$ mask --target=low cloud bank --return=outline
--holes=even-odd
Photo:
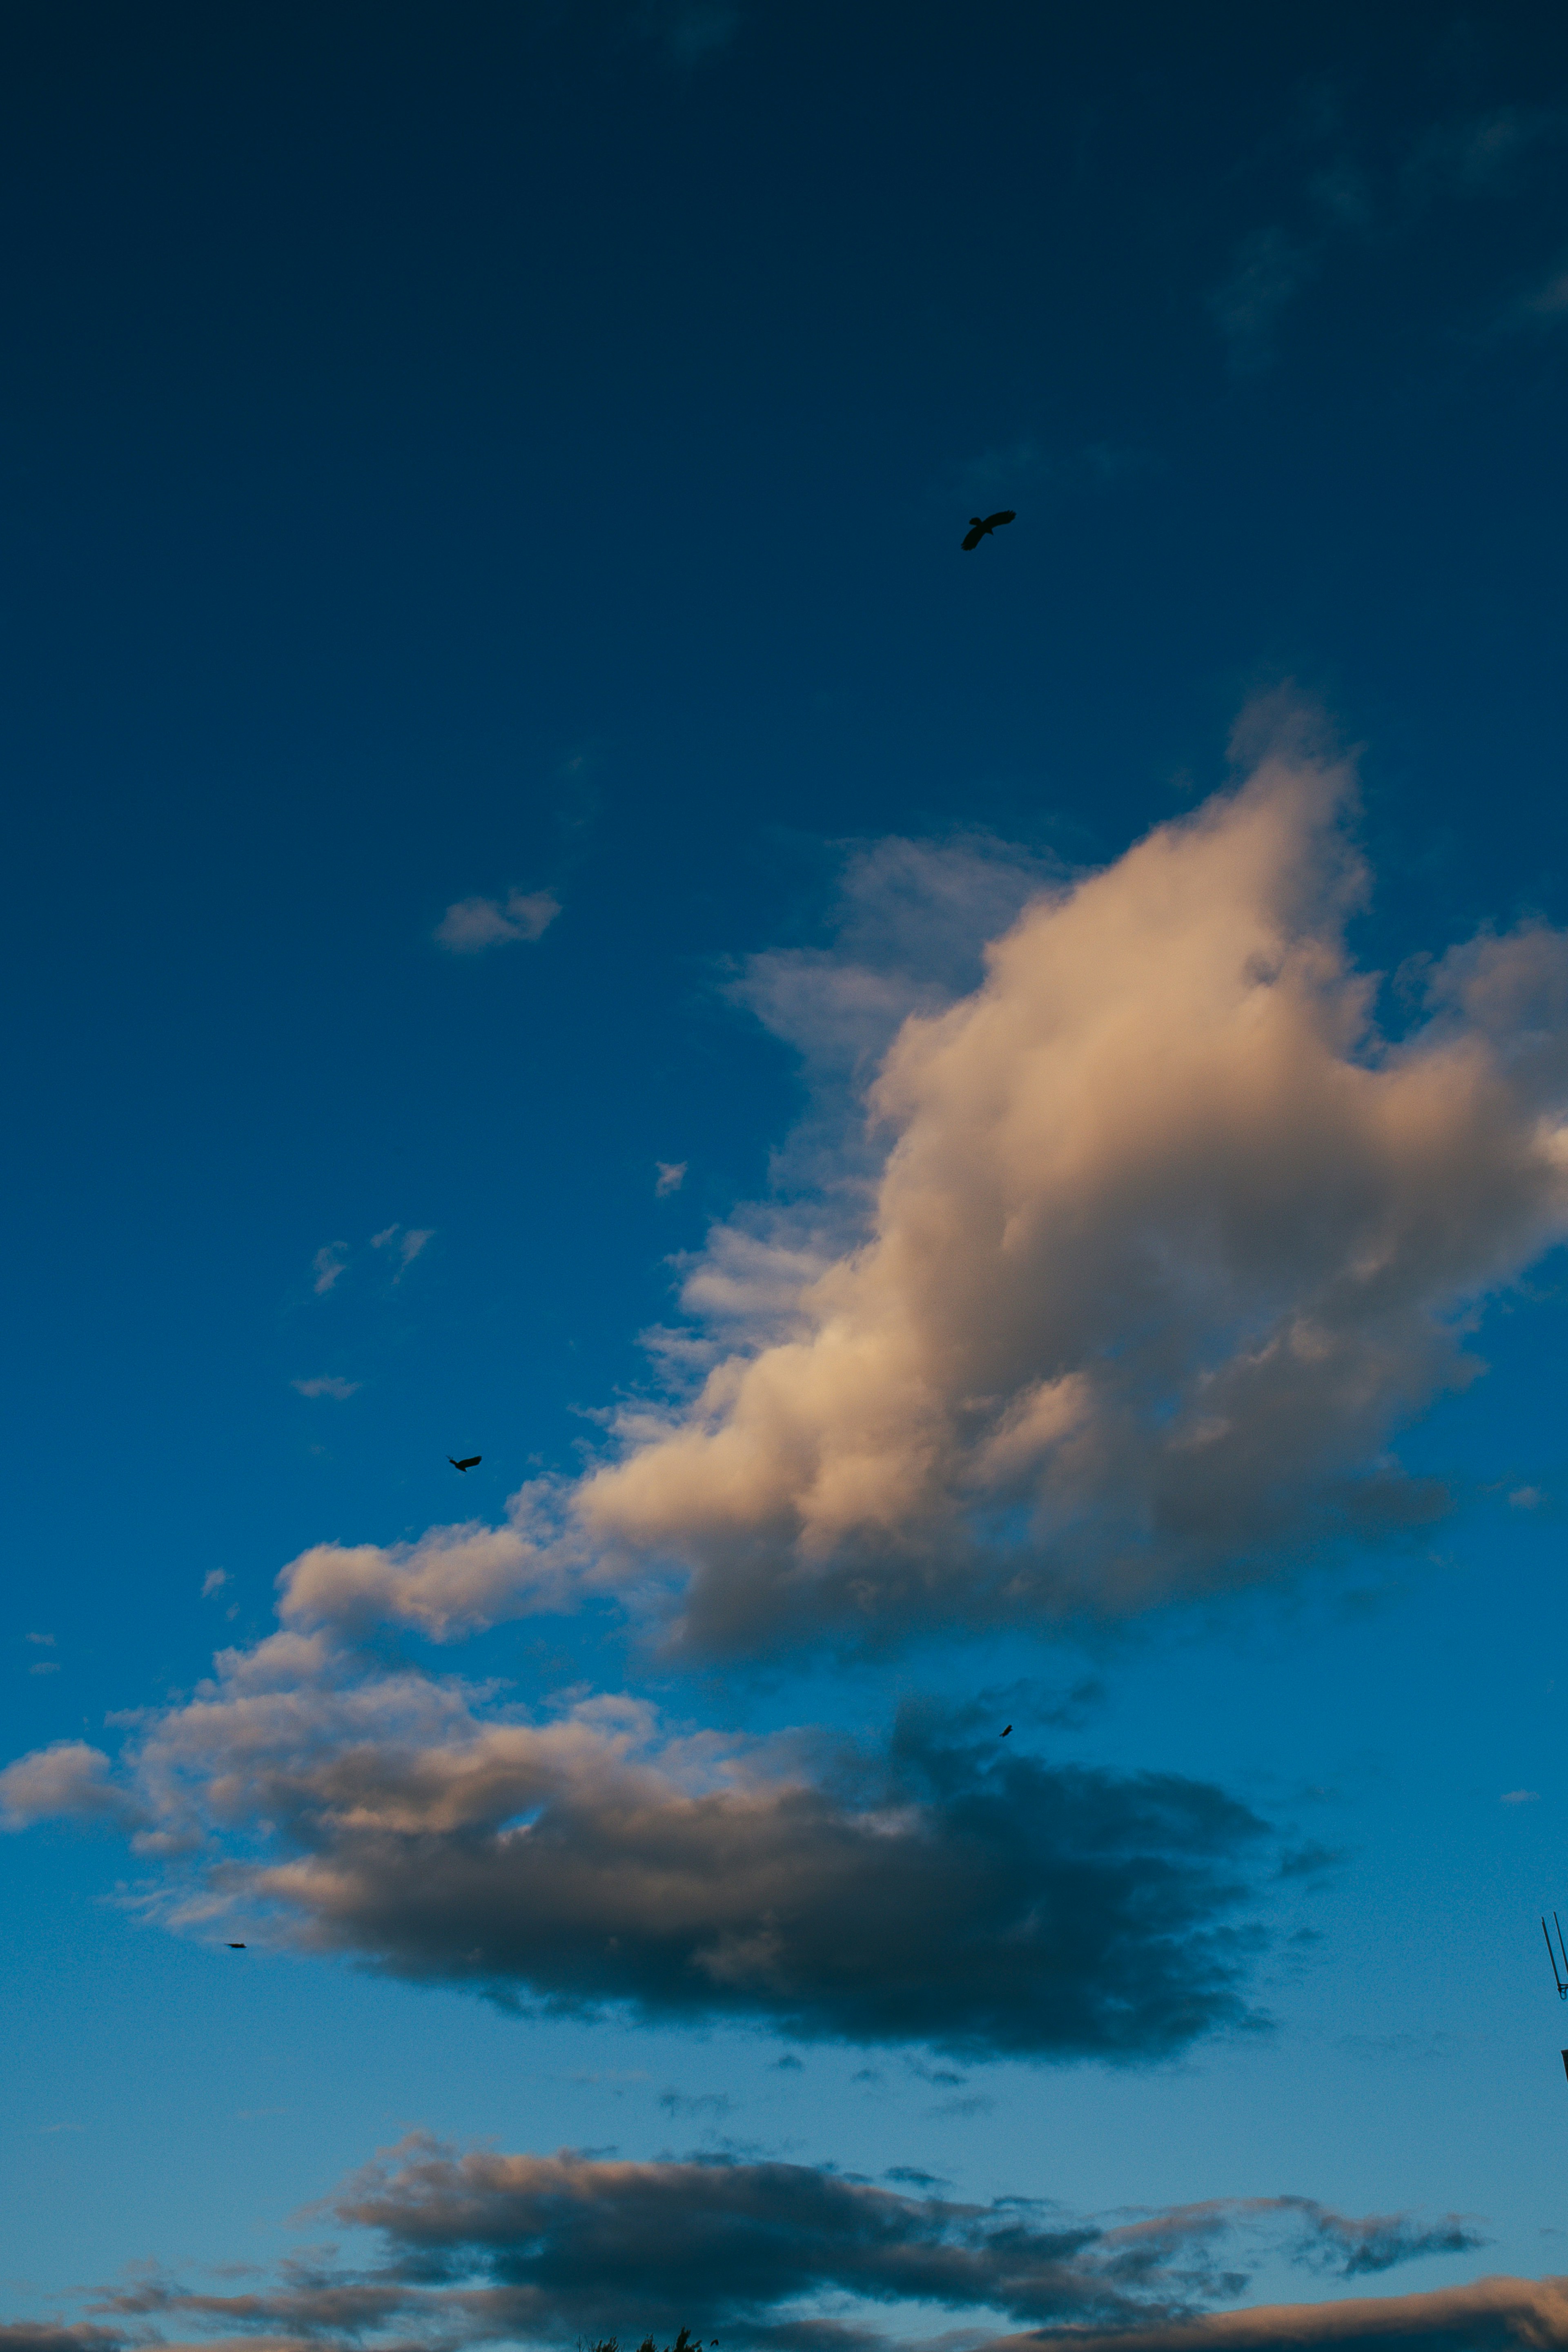
[[[1241,2293],[1261,2259],[1349,2276],[1375,2242],[1379,2269],[1431,2253],[1466,2253],[1483,2242],[1461,2218],[1345,2217],[1303,2198],[1223,2200],[1101,2225],[1026,2199],[977,2203],[910,2195],[804,2165],[718,2160],[642,2163],[455,2150],[416,2136],[346,2182],[325,2205],[339,2225],[378,2232],[384,2258],[375,2267],[295,2266],[274,2287],[238,2295],[195,2294],[171,2279],[142,2276],[96,2301],[94,2316],[195,2332],[338,2347],[369,2340],[457,2348],[502,2340],[557,2344],[574,2334],[672,2336],[679,2326],[782,2352],[843,2352],[888,2345],[878,2309],[895,2304],[1033,2321],[1042,2329],[1012,2343],[1150,2346],[1226,2337],[1259,2346],[1292,2340],[1246,2329],[1281,2315],[1240,2313],[1192,2324],[1192,2314]],[[1344,2313],[1397,2314],[1394,2302],[1306,2307],[1313,2322]],[[1521,2282],[1489,2283],[1512,2291],[1519,2313],[1549,2294]],[[1405,2300],[1423,2307],[1483,2293],[1474,2288]]]
[[[8,1826],[69,1815],[112,1822],[169,1872],[153,1909],[197,1933],[237,1916],[247,1938],[344,1954],[413,1980],[465,1984],[510,2004],[582,2011],[619,2004],[644,2020],[755,2019],[803,2037],[928,2044],[967,2054],[1137,2063],[1167,2057],[1205,2033],[1258,2023],[1245,1990],[1259,1933],[1243,1916],[1269,1846],[1265,1823],[1215,1786],[1163,1773],[1121,1774],[1041,1762],[968,1734],[949,1717],[908,1706],[881,1754],[804,1738],[759,1745],[663,1732],[651,1708],[628,1697],[591,1699],[544,1723],[486,1704],[494,1695],[411,1671],[386,1674],[315,1637],[284,1634],[219,1658],[219,1676],[187,1703],[146,1717],[118,1763],[80,1741],[33,1753],[0,1772],[0,1819]]]

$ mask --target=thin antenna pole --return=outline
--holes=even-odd
[[[1559,1972],[1557,1954],[1552,1946],[1550,1933],[1542,1916],[1542,1922],[1543,1936],[1547,1943],[1549,1957],[1552,1969],[1554,1983],[1560,1999],[1568,1999],[1568,1988]],[[1559,1935],[1561,1940],[1561,1930],[1559,1922]],[[1557,1916],[1554,1911],[1554,1921]]]

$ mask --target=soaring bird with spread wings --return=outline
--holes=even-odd
[[[480,1463],[482,1456],[476,1455],[459,1460],[453,1457],[447,1457],[449,1462],[458,1471],[465,1473]]]
[[[1010,523],[1016,517],[1016,510],[1000,510],[986,518],[972,517],[970,529],[962,541],[963,550],[971,551],[976,548],[984,538],[993,532],[997,527]]]

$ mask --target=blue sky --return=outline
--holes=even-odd
[[[1191,2340],[1568,2341],[1557,2166],[1568,2110],[1539,1913],[1563,1902],[1559,1647],[1568,1177],[1568,817],[1562,788],[1568,326],[1568,26],[1546,7],[813,6],[758,0],[13,11],[5,27],[0,436],[7,956],[4,1963],[0,2335],[18,2352],[183,2342],[461,2347],[675,2330],[788,2352],[1083,2334],[1152,2352]],[[1001,506],[1016,522],[963,554],[966,518]]]

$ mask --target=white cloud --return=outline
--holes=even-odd
[[[223,1589],[229,1581],[227,1571],[220,1567],[207,1572],[204,1580],[202,1590],[202,1598],[210,1597]]]
[[[378,1622],[405,1625],[437,1642],[454,1641],[493,1622],[569,1606],[574,1585],[590,1565],[581,1537],[563,1525],[562,1489],[557,1482],[541,1479],[508,1500],[508,1524],[497,1528],[473,1521],[430,1529],[416,1542],[388,1546],[325,1544],[310,1547],[279,1573],[279,1614],[285,1624],[307,1633],[327,1625],[361,1632]]]
[[[1504,1804],[1517,1805],[1540,1801],[1540,1792],[1526,1789],[1519,1789],[1503,1794],[1499,1801]]]
[[[1522,314],[1542,320],[1557,320],[1568,312],[1568,271],[1556,272],[1538,289],[1521,306]]]
[[[667,1163],[656,1161],[657,1177],[655,1189],[657,1197],[664,1197],[680,1190],[687,1172],[688,1163],[684,1161],[678,1163]]]
[[[362,1383],[349,1381],[337,1376],[319,1376],[311,1378],[293,1380],[290,1384],[301,1396],[311,1399],[328,1396],[341,1401],[345,1400],[357,1391]]]
[[[28,1671],[31,1675],[39,1676],[53,1675],[60,1671],[59,1664],[51,1661],[40,1661],[30,1665]]]
[[[685,1272],[687,1330],[649,1335],[670,1391],[618,1413],[615,1454],[576,1483],[537,1481],[511,1499],[507,1526],[435,1528],[414,1545],[316,1546],[286,1571],[283,1615],[292,1624],[410,1623],[437,1639],[570,1601],[580,1588],[648,1591],[650,1565],[684,1583],[683,1638],[715,1648],[851,1627],[893,1638],[916,1622],[1116,1613],[1289,1570],[1330,1542],[1419,1523],[1447,1507],[1439,1484],[1407,1480],[1387,1448],[1399,1425],[1483,1369],[1463,1342],[1476,1307],[1568,1231],[1568,938],[1540,927],[1479,936],[1426,965],[1426,1009],[1406,1035],[1386,1037],[1373,1021],[1376,980],[1352,964],[1342,933],[1368,883],[1347,834],[1352,772],[1317,747],[1302,713],[1281,704],[1247,715],[1264,748],[1244,786],[1150,834],[1103,871],[1070,878],[990,844],[886,845],[851,860],[840,946],[757,958],[735,992],[805,1054],[811,1108],[776,1162],[777,1192],[717,1228]]]
[[[51,1633],[30,1632],[23,1637],[29,1643],[40,1646],[52,1647],[56,1645],[56,1636]]]
[[[317,1252],[312,1261],[312,1270],[315,1276],[314,1289],[318,1296],[330,1292],[342,1275],[348,1259],[347,1244],[338,1242],[324,1246]]]
[[[1373,1024],[1373,982],[1349,962],[1342,928],[1367,885],[1344,828],[1351,770],[1314,749],[1300,718],[1287,720],[1244,788],[1152,833],[1101,874],[1037,892],[987,952],[984,981],[955,1003],[905,1013],[868,1093],[883,1158],[862,1196],[862,1231],[824,1261],[791,1253],[800,1211],[723,1229],[687,1282],[688,1307],[727,1317],[727,1349],[689,1406],[622,1415],[623,1456],[584,1480],[572,1510],[592,1543],[634,1560],[671,1559],[689,1574],[688,1627],[705,1642],[751,1642],[784,1624],[900,1622],[910,1612],[1126,1609],[1268,1571],[1333,1533],[1429,1517],[1442,1496],[1405,1480],[1385,1452],[1394,1427],[1480,1368],[1460,1345],[1464,1312],[1568,1230],[1568,941],[1542,929],[1477,939],[1432,965],[1424,1023],[1392,1043]],[[845,1000],[828,966],[772,965],[753,991],[812,976],[803,1029],[830,1034]],[[767,1294],[754,1307],[736,1255]],[[844,1164],[864,1165],[852,1127]]]
[[[50,1817],[110,1818],[126,1826],[138,1826],[147,1818],[141,1801],[111,1780],[109,1756],[80,1740],[62,1741],[23,1757],[0,1772],[0,1828],[14,1831]]]
[[[473,954],[497,945],[538,940],[561,911],[559,901],[549,892],[525,894],[513,890],[503,902],[476,897],[451,905],[433,934],[437,942],[453,953]]]

